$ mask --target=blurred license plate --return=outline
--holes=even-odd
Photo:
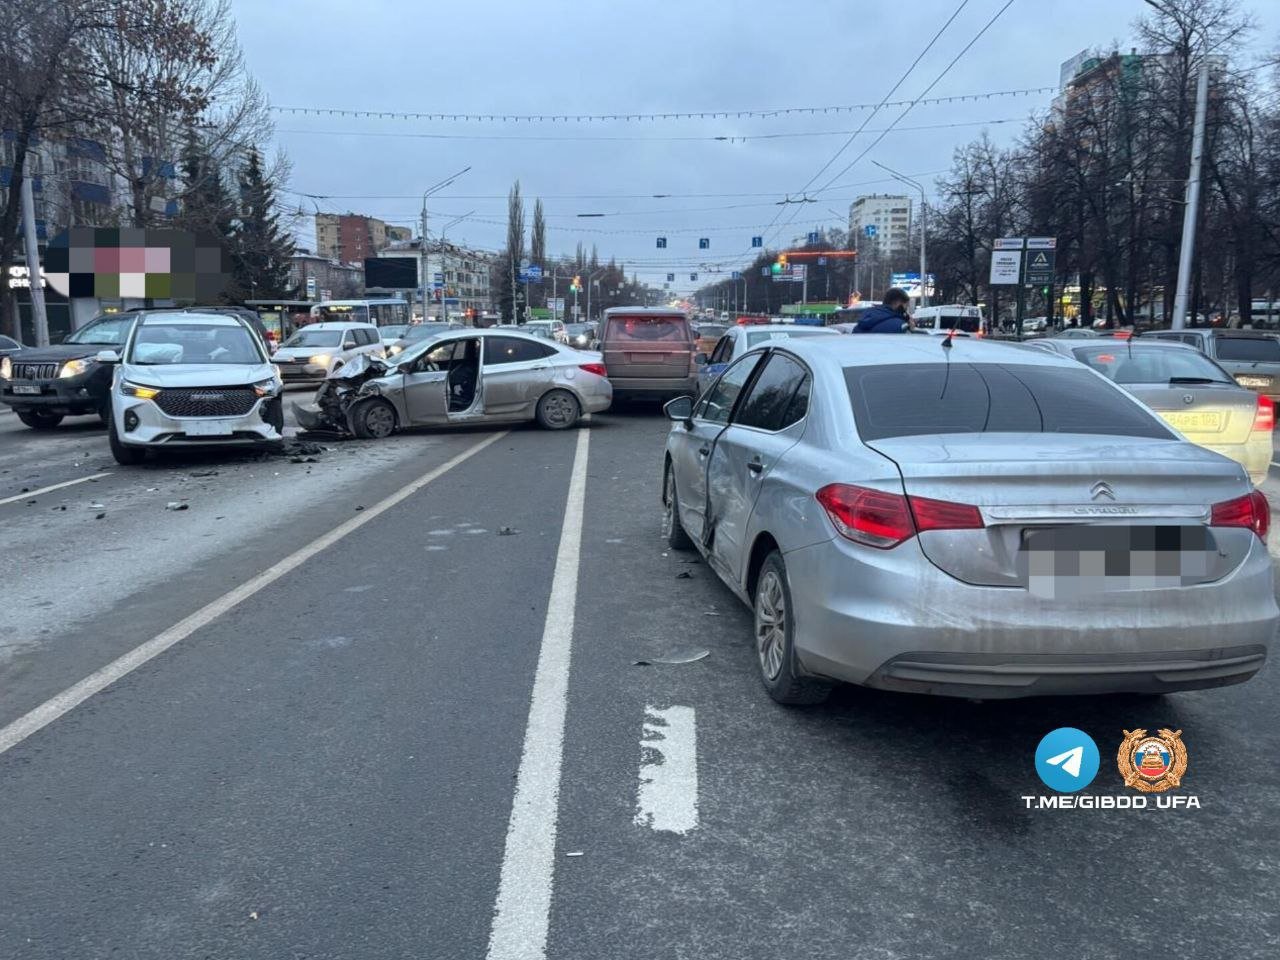
[[[666,354],[658,353],[642,353],[630,355],[632,362],[645,363],[661,363],[666,362],[668,358]]]
[[[189,436],[223,436],[233,434],[232,421],[214,420],[216,421],[193,421],[184,425],[184,433]]]
[[[1269,376],[1239,375],[1234,378],[1242,386],[1254,388],[1271,386],[1273,378]]]
[[[12,389],[14,394],[27,395],[39,395],[41,392],[41,387],[37,385],[15,385]]]
[[[1183,412],[1171,412],[1164,415],[1167,422],[1182,432],[1220,432],[1225,426],[1225,417],[1222,412],[1206,411],[1185,411]]]

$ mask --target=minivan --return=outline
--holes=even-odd
[[[1218,363],[1241,385],[1276,401],[1280,401],[1280,338],[1276,334],[1258,330],[1210,328],[1189,328],[1178,330],[1159,330],[1141,333],[1141,338],[1179,342],[1195,347]]]
[[[683,311],[648,307],[619,307],[605,310],[598,348],[602,352],[615,398],[668,398],[683,395],[696,396],[698,367],[695,361],[695,341],[687,316]]]

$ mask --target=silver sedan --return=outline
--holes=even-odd
[[[338,422],[363,438],[381,438],[404,426],[533,420],[546,429],[570,428],[583,414],[603,411],[610,406],[613,392],[600,355],[502,328],[455,330],[406,349],[389,366],[376,368],[372,376],[349,377],[346,366],[335,372],[310,402],[293,405],[296,418],[304,429],[328,429]]]
[[[1104,692],[1165,692],[1246,681],[1262,667],[1279,618],[1267,545],[1269,507],[1239,464],[1186,441],[1139,401],[1096,372],[1067,358],[985,341],[870,335],[789,342],[745,354],[697,400],[673,399],[663,471],[666,537],[673,548],[696,548],[727,585],[754,610],[754,639],[764,686],[781,703],[817,702],[836,680],[888,689],[980,698]]]

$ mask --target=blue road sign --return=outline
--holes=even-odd
[[[667,282],[674,282],[675,278],[675,273],[667,273]]]
[[[657,237],[656,244],[656,248],[667,248],[667,237]]]
[[[733,280],[737,280],[741,279],[741,273],[738,271],[731,271],[731,277]]]
[[[816,260],[818,265],[827,265],[827,257],[820,257]]]
[[[875,238],[877,235],[877,226],[873,224],[869,224],[864,227],[864,234],[869,238]]]
[[[697,273],[691,273],[690,276],[690,280],[696,282],[698,277]]]
[[[815,243],[819,242],[819,233],[816,231],[812,231],[807,234],[807,239],[809,243]]]
[[[763,240],[762,236],[753,236],[751,239],[751,246],[754,248],[760,248],[763,244]]]
[[[537,265],[531,265],[526,272],[528,279],[532,281],[540,281],[542,278],[542,268]]]
[[[771,273],[770,267],[766,266],[760,267],[760,272],[762,276],[769,277]]]
[[[710,243],[709,238],[699,238],[699,249],[709,249]]]

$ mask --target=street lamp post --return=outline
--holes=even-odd
[[[591,294],[593,283],[592,278],[608,269],[607,267],[602,267],[588,274],[586,283],[587,293],[587,321],[590,322],[591,318]],[[576,304],[576,295],[575,297],[575,306]]]
[[[420,267],[422,276],[421,291],[421,299],[424,323],[428,318],[428,292],[430,288],[430,282],[428,276],[427,228],[428,218],[426,201],[428,197],[450,185],[457,179],[472,168],[468,166],[423,191],[422,198],[421,216]]]
[[[877,166],[889,173],[896,179],[918,190],[920,194],[920,282],[921,286],[920,307],[929,306],[927,275],[926,239],[927,229],[926,197],[924,187],[918,182],[896,171],[877,161],[871,161]]]
[[[447,322],[447,291],[446,242],[445,236],[448,228],[470,217],[474,212],[474,210],[455,218],[441,227],[440,236],[440,249],[441,271],[444,285],[441,291],[441,304],[440,313],[442,322]],[[424,322],[426,318],[426,306],[424,300]]]

